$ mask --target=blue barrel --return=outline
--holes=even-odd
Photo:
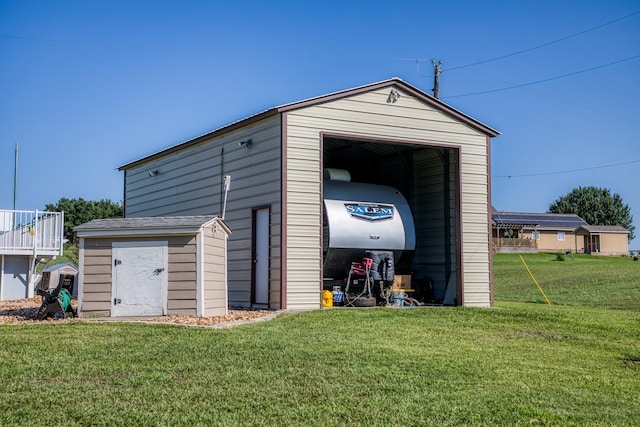
[[[332,295],[333,293],[333,300],[334,306],[342,306],[344,302],[344,292],[342,291],[340,286],[335,286],[334,285]]]

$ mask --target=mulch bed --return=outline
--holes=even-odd
[[[252,321],[267,319],[276,316],[276,312],[269,310],[231,309],[227,315],[210,317],[176,316],[166,316],[149,319],[144,319],[145,322],[156,323],[167,323],[194,326],[231,326]],[[0,324],[37,323],[47,322],[50,323],[65,323],[83,321],[118,320],[118,318],[73,318],[57,320],[49,319],[42,321],[35,320],[38,309],[41,305],[41,297],[37,296],[33,298],[27,299],[0,301]]]

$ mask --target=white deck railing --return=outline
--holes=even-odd
[[[64,216],[63,212],[49,212],[10,210],[0,210],[0,254],[32,254],[36,256],[40,254],[55,255],[62,255],[63,243]]]

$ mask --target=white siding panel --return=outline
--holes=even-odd
[[[474,192],[468,192],[464,191],[466,192],[462,192],[462,199],[464,203],[470,203],[486,206],[487,202],[487,196],[485,192],[485,194]]]
[[[470,138],[461,150],[464,161],[469,163],[482,165],[486,166],[482,159],[486,157],[486,139],[483,137],[478,137],[476,138]]]
[[[385,115],[387,122],[391,116],[400,119],[409,119],[424,120],[448,124],[451,127],[464,126],[452,118],[443,114],[439,111],[426,105],[421,105],[421,108],[414,108],[410,105],[406,105],[400,103],[390,106],[386,101],[388,94],[384,94],[379,92],[374,92],[343,100],[338,107],[334,106],[334,110],[339,111],[348,111],[369,110],[372,114]],[[414,99],[417,104],[421,102]],[[324,108],[322,105],[317,108]]]
[[[487,175],[487,165],[485,164],[477,164],[466,162],[465,163],[466,166],[465,173],[472,175],[477,175],[486,177]],[[484,158],[486,159],[486,155]]]

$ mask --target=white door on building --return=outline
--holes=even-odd
[[[261,306],[268,306],[269,302],[269,221],[270,213],[268,208],[263,208],[254,211],[254,240],[253,244],[254,252],[253,258],[254,266],[253,271],[254,299],[253,304]]]
[[[166,314],[167,308],[167,249],[168,245],[166,241],[150,242],[113,242],[112,247],[112,316],[153,316]]]

